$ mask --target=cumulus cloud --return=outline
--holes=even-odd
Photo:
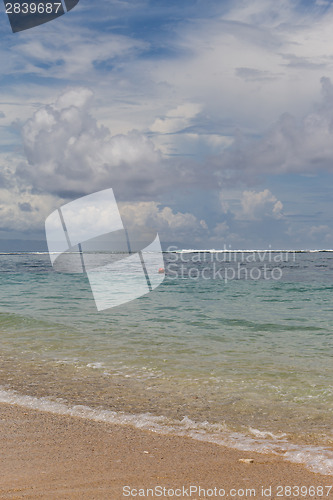
[[[206,233],[208,228],[205,221],[197,219],[193,214],[176,211],[167,206],[162,207],[159,203],[153,202],[140,202],[129,204],[120,204],[120,211],[123,222],[126,227],[135,229],[137,227],[154,228],[159,232],[161,239],[166,240],[173,238],[185,240],[190,237],[191,241],[197,237],[202,237]]]
[[[16,188],[10,190],[0,188],[0,195],[1,199],[0,208],[0,231],[4,230],[10,232],[20,231],[24,232],[39,231],[44,227],[45,217],[59,205],[59,198],[46,194],[42,195],[38,195],[26,192],[21,192]]]
[[[17,167],[16,174],[22,183],[29,184],[40,191],[58,194],[63,193],[85,193],[99,190],[105,187],[120,187],[119,192],[125,196],[140,187],[154,183],[154,174],[161,161],[161,157],[151,141],[144,135],[136,131],[112,136],[107,128],[97,123],[90,113],[92,92],[85,88],[74,88],[62,94],[53,105],[49,105],[39,108],[22,128],[23,143],[28,162],[23,162]]]
[[[268,189],[266,189],[260,192],[250,191],[244,191],[241,201],[242,208],[242,212],[238,218],[245,218],[251,220],[261,219],[268,216],[268,217],[281,218],[283,206],[282,202],[277,199]]]
[[[283,203],[267,188],[261,191],[249,190],[242,191],[238,189],[227,191],[225,190],[220,192],[219,196],[220,210],[225,216],[229,225],[237,221],[258,221],[267,218],[281,219],[284,217],[283,210]]]

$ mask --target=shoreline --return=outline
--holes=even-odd
[[[201,422],[194,421],[186,416],[176,420],[172,418],[148,412],[135,413],[114,408],[109,409],[98,406],[88,406],[81,398],[75,403],[70,404],[62,398],[51,398],[47,395],[39,396],[19,393],[15,390],[0,388],[0,404],[9,404],[27,410],[34,410],[61,416],[77,418],[93,422],[99,422],[124,427],[129,426],[136,429],[155,433],[161,435],[186,437],[195,441],[213,444],[222,447],[241,452],[264,454],[270,454],[290,463],[297,463],[302,465],[310,472],[333,477],[333,446],[318,444],[311,442],[299,442],[291,440],[285,434],[275,435],[268,431],[263,431],[253,428],[247,433],[237,430],[233,430],[224,424],[211,424],[207,421]]]
[[[206,496],[195,493],[187,498],[221,498],[221,495],[207,495],[217,488],[229,493],[233,490],[255,490],[255,498],[278,498],[277,493],[287,486],[308,488],[308,495],[301,498],[329,498],[333,496],[333,485],[329,493],[328,487],[333,484],[333,477],[310,472],[302,465],[291,463],[273,455],[239,451],[215,444],[196,440],[187,437],[159,434],[155,432],[117,424],[96,421],[21,407],[15,404],[1,403],[1,436],[2,440],[0,498],[63,499],[113,499],[134,498],[140,488],[153,489],[158,486],[170,489],[169,494],[159,498],[178,498],[170,492],[179,488],[200,487],[206,490]],[[263,486],[267,494],[272,487],[271,496],[261,494]],[[253,459],[253,463],[240,462],[241,459]],[[234,498],[254,496],[250,495],[241,495]],[[151,495],[139,498],[155,498]],[[123,490],[127,485],[130,489]],[[309,490],[310,486],[316,489]]]

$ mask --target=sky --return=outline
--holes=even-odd
[[[70,13],[41,26],[13,34],[3,7],[0,13],[0,250],[22,249],[45,244],[45,220],[54,210],[75,199],[106,188],[112,188],[126,227],[145,226],[158,231],[164,250],[173,244],[179,248],[290,249],[333,249],[332,197],[333,145],[333,2],[324,0],[254,0],[250,2],[243,0],[82,0]]]

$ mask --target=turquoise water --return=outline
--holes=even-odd
[[[18,402],[26,395],[36,404],[47,396],[51,412],[54,401],[71,407],[79,405],[88,411],[111,412],[141,426],[156,427],[158,418],[159,431],[181,432],[200,439],[212,440],[245,449],[269,450],[285,455],[287,459],[306,462],[314,470],[333,474],[333,303],[333,252],[268,253],[264,254],[244,253],[185,252],[164,254],[166,278],[156,290],[127,304],[98,313],[85,275],[52,272],[48,254],[0,254],[1,297],[0,305],[2,401],[9,397]]]

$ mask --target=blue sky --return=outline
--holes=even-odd
[[[75,198],[108,187],[112,187],[127,225],[143,224],[157,229],[164,247],[173,242],[184,248],[283,248],[333,248],[332,198],[333,146],[333,8],[331,1],[216,1],[212,0],[148,1],[82,0],[70,13],[42,26],[12,34],[4,10],[0,19],[0,87],[0,191],[0,236],[2,240],[44,240],[44,220],[54,209]]]

